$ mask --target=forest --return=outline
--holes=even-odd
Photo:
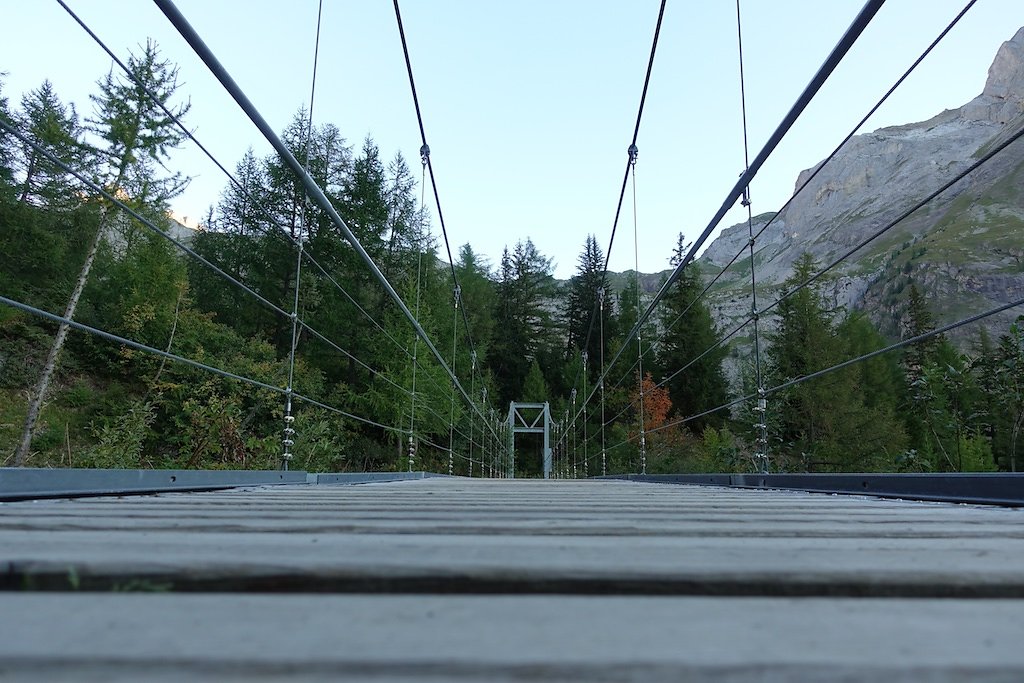
[[[320,472],[421,469],[475,476],[495,475],[509,436],[501,429],[511,401],[548,402],[559,426],[555,438],[556,475],[581,477],[605,473],[746,472],[764,465],[778,472],[939,472],[1017,470],[1024,424],[1024,319],[994,335],[980,328],[955,344],[943,334],[803,382],[791,382],[890,344],[865,313],[836,307],[819,280],[774,306],[758,353],[720,343],[722,335],[701,295],[706,282],[698,266],[688,265],[637,334],[631,334],[650,298],[634,281],[612,289],[597,235],[582,236],[575,274],[567,283],[554,279],[552,261],[527,238],[510,245],[492,262],[465,243],[450,254],[423,202],[421,169],[400,154],[385,160],[371,136],[353,143],[333,124],[313,121],[302,107],[280,135],[432,340],[430,350],[327,213],[310,200],[297,177],[277,155],[244,154],[196,231],[177,225],[169,210],[189,180],[173,170],[173,153],[186,144],[189,106],[179,90],[177,70],[150,41],[126,60],[130,72],[100,75],[84,115],[46,82],[18,97],[0,86],[0,450],[4,466],[154,468],[278,468],[288,452],[291,468]],[[923,335],[936,328],[926,293],[911,285],[901,306],[904,339]],[[518,438],[515,476],[539,476],[541,463],[535,438]],[[787,288],[803,284],[818,268],[809,255],[798,261]],[[734,400],[785,384],[768,395],[762,415],[755,402]],[[678,265],[687,248],[681,234],[668,263]],[[739,377],[728,381],[724,362],[738,357]],[[453,382],[434,350],[459,380]],[[757,443],[762,420],[767,443]]]

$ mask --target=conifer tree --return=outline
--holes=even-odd
[[[697,298],[704,286],[697,267],[691,264],[684,268],[679,278],[664,298],[660,313],[663,332],[657,355],[658,364],[666,376],[673,377],[666,384],[674,410],[682,418],[722,405],[728,397],[728,387],[721,364],[729,352],[725,344],[696,360],[716,343],[720,336],[706,304]],[[691,427],[699,433],[707,425],[719,425],[724,419],[723,415],[713,414],[695,421]],[[671,261],[671,265],[678,265],[688,249],[680,233]],[[676,373],[688,365],[686,370]]]
[[[1011,327],[1009,333],[1000,337],[998,355],[1001,365],[998,385],[1002,391],[1004,407],[1010,435],[1008,449],[1007,447],[1010,472],[1018,472],[1018,452],[1024,431],[1024,316],[1020,316]]]
[[[891,405],[867,398],[864,377],[878,369],[852,367],[801,383],[775,395],[771,403],[771,411],[778,426],[780,467],[784,469],[839,471],[868,471],[891,468],[896,456],[904,451],[906,441],[902,428],[893,416]],[[822,280],[817,280],[782,300],[774,310],[779,320],[776,332],[769,336],[768,373],[773,384],[801,378],[846,360],[857,353],[857,347],[850,344],[846,335],[867,323],[862,317],[841,325],[837,320],[840,312],[825,293]],[[810,254],[804,254],[794,263],[794,273],[785,283],[788,292],[808,281],[818,268]],[[879,379],[878,386],[884,386],[886,381]]]
[[[90,156],[82,140],[83,131],[73,104],[64,105],[55,93],[51,81],[45,80],[40,87],[23,95],[20,116],[20,127],[28,139],[63,163],[80,172],[88,172]],[[23,176],[18,201],[38,203],[57,208],[65,208],[77,204],[78,200],[75,191],[79,185],[64,169],[26,143],[22,145],[22,158],[24,162]]]
[[[14,138],[0,127],[0,199],[5,194],[10,193],[13,187],[14,159],[15,146],[13,142]],[[6,74],[0,71],[0,119],[13,127],[14,122],[8,107],[8,101],[3,92],[4,85],[3,78]]]
[[[474,346],[477,353],[477,370],[480,371],[495,332],[494,313],[495,292],[487,262],[472,249],[469,243],[460,246],[456,270],[462,289],[461,293],[462,305],[467,317]]]
[[[554,294],[551,259],[543,256],[530,240],[517,243],[512,251],[504,250],[497,275],[496,298],[494,321],[498,332],[488,352],[487,363],[499,387],[499,401],[505,405],[521,396],[526,376],[533,361],[537,360],[543,366],[543,361],[552,356],[551,351],[554,347],[552,315],[546,306]]]
[[[521,401],[528,402],[546,402],[549,398],[547,385],[538,362],[534,360],[530,367],[525,379],[523,388]]]
[[[604,352],[608,354],[608,343],[612,337],[610,327],[613,314],[613,298],[609,289],[604,266],[604,257],[602,251],[593,235],[588,235],[578,259],[577,271],[570,281],[565,313],[568,331],[568,354],[586,351],[591,359],[598,359],[601,351],[601,341],[597,316],[602,315],[606,333]]]
[[[111,71],[98,82],[100,94],[92,96],[96,114],[90,121],[90,128],[106,146],[99,151],[99,171],[105,191],[114,197],[125,196],[136,205],[163,208],[166,202],[182,190],[188,181],[178,174],[157,175],[153,164],[162,165],[185,136],[160,105],[166,106],[179,120],[188,112],[189,104],[171,104],[177,88],[177,67],[160,58],[158,47],[148,40],[140,56],[131,55],[126,61],[133,78],[115,77]],[[70,326],[63,322],[59,327],[38,382],[31,396],[20,442],[14,457],[14,466],[21,466],[28,455],[36,423]],[[100,201],[102,216],[63,316],[72,320],[107,226],[110,209],[104,201]],[[149,93],[154,94],[159,104],[151,99]]]
[[[387,210],[386,234],[387,250],[383,265],[384,273],[390,278],[402,264],[402,255],[411,250],[415,228],[423,219],[418,208],[415,193],[417,182],[403,156],[399,151],[388,165],[384,193],[384,200]]]

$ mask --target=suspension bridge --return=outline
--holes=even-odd
[[[1024,488],[1016,475],[798,475],[779,472],[772,461],[771,401],[785,390],[1022,307],[1024,300],[1012,300],[805,375],[771,384],[764,372],[762,317],[828,275],[1011,147],[1024,133],[1012,131],[915,204],[769,303],[758,297],[757,244],[776,218],[755,228],[749,189],[755,177],[872,21],[884,0],[869,0],[759,151],[748,150],[740,2],[735,3],[745,165],[718,209],[649,302],[636,298],[635,321],[614,353],[606,353],[605,286],[597,289],[570,395],[553,400],[494,404],[474,338],[470,307],[453,257],[398,0],[395,17],[421,140],[421,213],[430,188],[450,274],[450,348],[443,348],[421,302],[429,255],[419,234],[414,286],[402,292],[313,173],[309,151],[318,70],[314,55],[304,154],[279,136],[172,0],[153,1],[269,144],[302,193],[299,230],[288,231],[260,198],[210,152],[174,111],[61,0],[61,6],[188,140],[209,157],[288,252],[287,303],[274,302],[238,273],[202,254],[111,187],[69,164],[2,116],[0,129],[78,181],[105,209],[171,243],[184,259],[267,310],[289,339],[277,375],[242,371],[77,321],[74,314],[85,276],[62,314],[1,294],[2,305],[56,325],[60,341],[71,331],[275,397],[280,406],[279,468],[256,471],[42,469],[23,466],[62,341],[55,343],[31,405],[15,467],[0,469],[1,678],[13,680],[248,679],[513,680],[1019,680],[1024,672],[1020,638],[1024,631]],[[750,315],[710,346],[645,388],[651,322],[699,251],[737,203],[746,210],[748,241],[683,311],[701,302],[730,268],[750,258]],[[657,432],[742,408],[754,416],[746,474],[649,475],[647,441]],[[652,427],[645,418],[645,398],[742,333],[751,334],[752,391]],[[385,437],[401,448],[400,472],[309,473],[295,467],[302,410],[314,408]],[[297,349],[316,343],[403,404],[390,422],[304,380]],[[605,275],[622,216],[632,214],[634,251],[638,251],[636,180],[641,126],[665,10],[661,1],[604,263]],[[380,367],[303,311],[306,298],[334,297],[402,366]],[[320,220],[345,239],[350,261],[378,291],[371,305],[347,290],[333,260],[309,235]],[[796,190],[803,192],[970,9],[972,0]],[[540,435],[540,480],[523,478],[517,435]],[[606,393],[634,381],[629,405],[613,414]],[[614,471],[608,454],[630,448],[632,471]],[[304,272],[316,274],[316,291],[304,291]]]

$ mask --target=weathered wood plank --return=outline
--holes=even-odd
[[[561,596],[381,596],[82,594],[29,593],[0,595],[0,678],[9,681],[331,680],[420,681],[712,681],[773,683],[823,681],[855,681],[1014,683],[1024,678],[1024,650],[1019,646],[1024,627],[1024,601],[827,599],[583,597]]]
[[[176,589],[349,591],[538,592],[661,594],[965,596],[1024,597],[1024,511],[786,492],[744,491],[622,482],[522,482],[433,479],[424,481],[345,487],[282,487],[199,494],[171,494],[142,498],[0,504],[0,564],[6,586],[61,587],[71,583],[108,588],[136,577],[175,585]]]

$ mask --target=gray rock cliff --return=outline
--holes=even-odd
[[[884,128],[855,137],[818,173],[818,166],[799,173],[793,200],[757,240],[755,264],[760,307],[777,297],[798,256],[809,251],[823,266],[864,241],[1024,127],[1024,27],[998,49],[982,93],[963,107],[943,112],[926,121]],[[891,336],[899,336],[905,291],[911,281],[929,296],[939,322],[948,322],[1021,296],[1024,291],[1024,141],[1017,140],[986,164],[844,262],[827,286],[837,305],[864,310]],[[750,263],[742,256],[712,291],[712,309],[723,329],[731,329],[750,313]],[[716,275],[747,243],[746,223],[725,228],[697,262],[708,276]],[[1001,333],[1020,310],[991,319],[986,326]],[[755,220],[755,231],[768,222],[775,214],[764,214]]]

